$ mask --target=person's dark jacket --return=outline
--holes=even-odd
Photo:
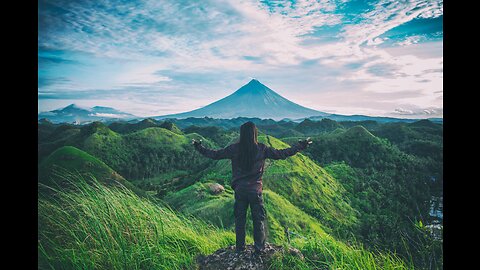
[[[239,149],[239,143],[234,143],[222,149],[216,150],[207,149],[200,144],[194,144],[195,148],[202,154],[207,157],[217,160],[222,159],[231,159],[232,163],[232,176],[233,178],[231,186],[236,191],[241,190],[262,192],[262,177],[264,170],[265,159],[269,158],[274,160],[283,159],[293,155],[307,147],[307,145],[299,143],[289,148],[280,150],[269,147],[262,143],[258,143],[258,149],[254,164],[250,170],[244,171],[239,165],[238,157]]]

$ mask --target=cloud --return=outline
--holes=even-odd
[[[406,103],[420,107],[442,106],[441,94],[435,92],[442,91],[443,67],[441,34],[432,42],[430,35],[443,32],[438,30],[438,21],[443,14],[443,1],[374,1],[355,3],[348,1],[247,1],[230,0],[180,1],[81,1],[41,0],[39,4],[39,105],[68,100],[97,101],[118,100],[124,109],[129,102],[138,115],[144,107],[144,114],[182,112],[205,105],[232,92],[248,81],[248,77],[257,77],[273,89],[297,102],[302,102],[319,110],[359,110],[372,113],[389,114],[400,104]],[[429,29],[418,26],[432,20],[437,20]],[[402,35],[383,35],[400,28]],[[366,97],[379,99],[371,102],[363,101]],[[349,100],[357,98],[358,103],[350,104]]]
[[[359,23],[345,27],[345,35],[351,44],[359,45],[369,41],[371,44],[375,44],[374,40],[389,30],[408,22],[418,17],[427,18],[434,18],[443,15],[443,0],[437,1],[424,0],[416,1],[386,1],[380,1],[376,4],[374,9],[362,15],[364,19]]]
[[[129,115],[123,114],[117,114],[101,113],[93,113],[95,114],[91,114],[88,116],[93,116],[109,118],[123,118],[130,117]]]
[[[398,115],[406,116],[411,117],[432,118],[437,117],[442,118],[443,116],[443,108],[435,107],[422,108],[418,107],[411,107],[410,109],[400,108],[396,108],[392,114],[393,116]]]

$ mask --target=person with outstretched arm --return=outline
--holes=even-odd
[[[254,123],[250,121],[240,126],[240,141],[230,145],[222,149],[216,150],[205,148],[200,141],[193,139],[192,142],[196,150],[206,157],[217,160],[222,159],[231,159],[232,163],[232,181],[231,186],[235,192],[234,214],[235,220],[236,244],[236,251],[241,252],[245,250],[245,236],[246,214],[250,205],[253,223],[254,248],[257,255],[262,253],[265,246],[265,224],[266,212],[263,204],[262,189],[262,177],[264,170],[265,159],[285,159],[308,147],[312,142],[309,137],[305,140],[300,140],[299,143],[289,148],[279,150],[257,142],[258,131]]]

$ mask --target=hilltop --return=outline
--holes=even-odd
[[[95,157],[83,151],[72,146],[64,146],[56,150],[45,159],[38,167],[38,182],[48,186],[54,186],[58,185],[62,186],[73,184],[68,182],[73,179],[81,178],[89,181],[96,181],[110,185],[122,185],[142,196],[146,193],[145,192],[132,184],[119,174],[103,162]]]
[[[75,181],[71,190],[58,189],[54,198],[43,193],[39,193],[38,214],[39,233],[38,242],[39,260],[38,265],[40,269],[52,268],[57,269],[198,269],[210,269],[215,265],[220,270],[222,265],[214,262],[233,262],[227,260],[233,258],[230,247],[234,245],[235,237],[233,232],[209,225],[201,220],[186,217],[148,199],[139,197],[127,189],[120,187],[108,187],[96,182],[89,184],[83,181]],[[327,235],[318,235],[308,239],[292,238],[292,248],[283,248],[277,245],[268,245],[266,260],[262,260],[260,266],[270,269],[318,269],[325,267],[332,269],[346,269],[354,265],[356,269],[410,269],[399,258],[387,254],[371,253],[359,247],[347,245]],[[248,258],[248,253],[236,257],[256,263]],[[247,243],[251,245],[251,238],[247,236]]]
[[[162,123],[158,126],[146,128],[124,134],[117,133],[100,121],[79,127],[72,125],[60,125],[45,138],[45,143],[39,144],[39,161],[57,148],[66,145],[74,146],[96,157],[128,179],[141,179],[154,177],[166,173],[178,170],[195,171],[210,161],[198,157],[191,150],[191,138],[201,139],[209,146],[216,147],[215,143],[195,133],[184,135],[175,125]]]
[[[226,248],[222,248],[207,256],[200,256],[196,259],[200,270],[215,270],[222,269],[241,270],[245,269],[252,270],[266,270],[270,268],[275,257],[290,256],[295,257],[299,260],[303,260],[305,258],[298,249],[292,248],[285,248],[281,246],[266,243],[265,248],[265,254],[258,256],[254,256],[253,251],[254,250],[252,245],[247,245],[244,253],[235,253],[235,247],[231,246]]]

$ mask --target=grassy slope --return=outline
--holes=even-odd
[[[208,254],[221,247],[234,244],[234,236],[232,232],[218,229],[191,217],[185,218],[166,208],[139,197],[127,189],[119,187],[106,187],[96,182],[90,185],[80,179],[73,179],[76,190],[59,191],[54,198],[39,194],[38,211],[38,269],[194,269],[196,254]],[[306,256],[305,261],[297,261],[289,255],[280,256],[271,269],[408,269],[398,258],[387,255],[370,253],[362,249],[348,246],[327,235],[306,239],[294,238],[292,245],[300,249]]]
[[[48,182],[52,177],[54,178],[59,171],[64,170],[75,172],[84,175],[90,175],[95,177],[102,181],[116,180],[117,181],[125,181],[124,178],[109,167],[103,162],[91,155],[83,151],[72,146],[65,146],[56,150],[43,161],[39,166],[39,177],[42,182]]]
[[[169,173],[179,170],[194,172],[212,162],[198,157],[192,149],[191,142],[191,138],[202,139],[207,146],[215,147],[215,144],[195,133],[184,135],[173,132],[165,128],[157,127],[148,128],[124,135],[114,132],[102,123],[94,123],[83,127],[75,133],[62,140],[55,143],[43,143],[39,145],[39,149],[42,155],[48,154],[59,147],[67,145],[76,147],[96,157],[104,162],[120,174],[129,179],[138,179],[153,178],[165,173]]]
[[[234,233],[218,230],[202,222],[192,219],[186,219],[166,208],[157,205],[146,199],[142,199],[127,189],[115,187],[109,188],[97,183],[91,186],[76,178],[77,191],[60,191],[54,199],[40,195],[38,206],[38,243],[39,269],[184,269],[192,267],[196,254],[209,254],[217,249],[234,243]]]
[[[220,228],[234,229],[233,203],[234,204],[233,190],[227,188],[225,192],[215,195],[210,192],[209,187],[212,183],[207,183],[197,183],[178,192],[172,192],[165,197],[166,202],[175,209],[187,215],[192,215],[198,218],[206,221]],[[276,243],[282,243],[286,242],[284,230],[286,226],[292,234],[299,236],[310,235],[324,236],[325,233],[320,223],[316,220],[299,209],[281,196],[270,190],[264,190],[264,202],[267,213],[267,219],[268,241]],[[251,234],[252,226],[250,218],[247,218],[247,229]]]
[[[72,146],[65,146],[58,149],[51,154],[39,165],[38,170],[39,182],[48,185],[66,184],[69,179],[65,179],[65,175],[71,176],[76,175],[81,176],[86,179],[95,179],[100,182],[110,184],[118,182],[124,185],[140,195],[145,195],[144,191],[137,188],[103,162],[91,155],[83,151]]]
[[[321,223],[338,230],[343,230],[356,223],[356,213],[346,200],[344,196],[345,190],[340,183],[328,174],[324,169],[319,166],[309,158],[301,153],[297,154],[284,160],[270,160],[267,165],[263,179],[265,189],[269,189],[281,195],[295,205],[309,214],[319,219]],[[259,136],[259,140],[276,149],[281,149],[289,147],[289,145],[271,136]]]
[[[341,184],[328,174],[324,169],[319,166],[309,158],[301,153],[295,155],[284,160],[267,160],[263,180],[265,190],[270,190],[280,195],[294,205],[310,215],[320,220],[322,224],[326,225],[325,229],[331,233],[333,228],[338,231],[343,231],[355,225],[357,212],[349,205],[344,196],[345,190]],[[219,160],[206,169],[198,181],[205,182],[216,182],[228,187],[232,178],[230,160]],[[278,139],[261,133],[258,138],[259,141],[277,149],[285,148],[289,146]]]
[[[312,146],[304,152],[321,164],[348,190],[347,195],[350,199],[352,206],[360,212],[358,226],[354,233],[367,247],[393,251],[405,258],[413,258],[415,265],[427,267],[432,263],[440,268],[442,257],[441,244],[416,228],[414,222],[421,220],[425,223],[432,219],[428,215],[430,208],[429,200],[435,190],[429,187],[430,176],[442,176],[442,163],[434,162],[430,159],[420,159],[411,154],[407,154],[385,139],[374,136],[362,126],[358,126],[333,134],[314,136]],[[390,125],[397,128],[398,134],[391,130],[390,136],[401,138],[405,142],[413,141],[411,136],[400,130],[409,131],[409,125]],[[439,132],[440,128],[436,127],[431,133]],[[434,152],[428,151],[430,156],[434,156]],[[286,141],[296,141],[291,138]]]

